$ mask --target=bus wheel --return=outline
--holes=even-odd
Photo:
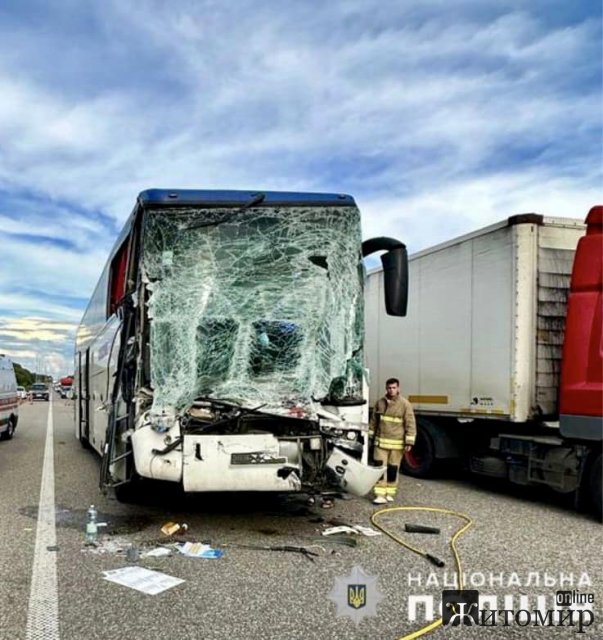
[[[602,455],[600,452],[595,459],[591,467],[589,481],[591,499],[595,511],[600,521],[603,517],[603,498],[602,475]]]
[[[13,437],[15,429],[14,420],[12,416],[11,416],[8,421],[6,431],[4,432],[0,435],[0,439],[5,440],[11,440]]]
[[[141,497],[141,487],[142,481],[139,479],[135,479],[126,483],[115,486],[114,489],[115,497],[118,502],[126,504],[135,504],[139,502]]]
[[[434,473],[436,461],[434,443],[429,433],[424,428],[418,427],[417,434],[415,443],[410,452],[405,452],[401,466],[402,470],[405,474],[413,477],[422,478],[429,477]]]

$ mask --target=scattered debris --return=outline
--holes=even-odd
[[[373,528],[360,525],[351,526],[343,525],[325,529],[322,533],[323,536],[327,536],[344,533],[356,535],[358,534],[370,537],[381,535],[382,533]]]
[[[333,526],[343,526],[352,527],[353,525],[348,522],[337,517],[334,517],[327,520],[327,523]]]
[[[201,543],[186,542],[181,544],[177,545],[177,549],[184,555],[190,557],[210,559],[214,559],[222,557],[225,552],[219,549],[215,549],[208,545]]]
[[[60,548],[56,545],[50,545],[52,546],[47,546],[47,550],[53,552],[57,552],[59,549]]]
[[[130,566],[124,568],[102,572],[105,580],[128,587],[149,595],[155,595],[184,582],[184,580],[159,572],[147,569],[137,566]]]
[[[228,547],[241,548],[257,550],[271,551],[292,552],[299,553],[307,557],[310,561],[314,562],[313,556],[316,557],[320,555],[310,550],[306,547],[291,546],[289,545],[267,546],[263,545],[241,544],[231,543],[233,544],[225,544],[221,546]],[[315,547],[318,545],[311,545],[311,547]]]
[[[140,558],[140,553],[138,549],[132,545],[129,545],[131,546],[127,549],[126,556],[127,560],[130,562],[137,562]]]
[[[164,535],[169,536],[177,534],[182,534],[188,531],[188,526],[185,522],[181,524],[173,522],[167,522],[161,527],[161,531]]]
[[[99,539],[95,545],[86,545],[82,550],[83,552],[87,552],[95,554],[99,554],[112,553],[110,554],[126,553],[128,548],[131,546],[131,543],[125,540],[118,538],[111,538],[108,536],[104,536]]]
[[[141,556],[142,558],[151,557],[164,557],[171,556],[172,552],[169,548],[165,547],[156,547],[147,551],[142,553]]]
[[[331,543],[339,545],[351,547],[355,547],[358,545],[358,541],[356,537],[352,537],[349,535],[341,535],[337,534],[326,537],[318,538],[313,539],[319,541],[323,543]]]

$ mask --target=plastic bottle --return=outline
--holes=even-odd
[[[91,505],[87,512],[86,535],[86,544],[97,544],[98,538],[98,522],[97,524],[98,513],[94,505]]]

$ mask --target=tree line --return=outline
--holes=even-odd
[[[52,381],[52,377],[47,375],[38,374],[29,370],[17,363],[13,363],[15,373],[17,382],[17,386],[21,386],[28,388],[35,382],[42,382],[50,384]]]

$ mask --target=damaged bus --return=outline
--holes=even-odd
[[[379,250],[384,268],[384,298],[388,314],[405,315],[407,299],[407,258],[405,244],[387,237],[361,241],[360,214],[353,198],[347,195],[233,191],[149,190],[142,192],[111,253],[77,331],[75,358],[75,431],[81,443],[102,455],[100,488],[114,488],[118,499],[132,499],[132,490],[145,478],[181,483],[185,491],[303,491],[314,493],[336,486],[356,494],[368,493],[383,471],[368,464],[368,383],[363,358],[363,304],[365,271],[362,258]]]

